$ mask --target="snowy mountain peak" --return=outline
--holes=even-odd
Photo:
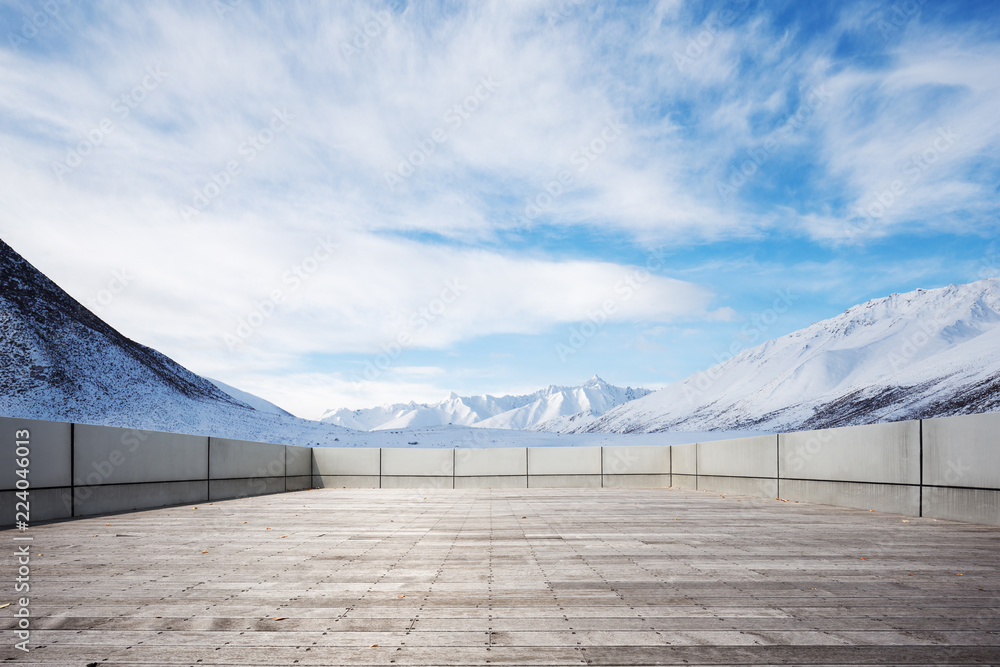
[[[696,374],[652,394],[613,409],[590,423],[562,425],[562,431],[648,432],[674,430],[752,429],[782,431],[1000,410],[1000,277],[972,283],[892,295],[856,305],[838,315],[745,351],[712,368]]]
[[[322,416],[321,421],[362,430],[380,430],[414,428],[449,424],[489,428],[512,429],[535,429],[540,424],[573,417],[576,424],[598,417],[611,408],[647,394],[650,390],[614,387],[596,375],[578,387],[549,386],[532,394],[494,397],[489,395],[461,397],[452,391],[448,399],[435,404],[398,404],[358,410],[341,409],[329,410]]]

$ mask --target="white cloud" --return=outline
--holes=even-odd
[[[656,272],[627,298],[619,287],[637,268],[599,249],[573,247],[577,234],[648,247],[793,235],[832,244],[843,241],[848,209],[865,205],[948,127],[960,135],[862,237],[964,226],[981,231],[995,222],[995,167],[1000,102],[995,41],[977,31],[911,22],[878,67],[835,55],[842,35],[870,27],[872,7],[847,7],[829,31],[804,36],[795,24],[780,29],[770,8],[737,1],[703,17],[700,7],[664,0],[647,7],[498,0],[448,8],[410,2],[401,14],[371,3],[240,5],[220,17],[210,4],[149,4],[66,8],[62,19],[25,50],[0,49],[0,114],[4,119],[0,179],[5,185],[2,237],[84,303],[101,293],[117,269],[136,276],[100,313],[123,332],[223,381],[241,365],[278,373],[315,354],[372,354],[413,326],[412,317],[439,299],[447,281],[458,279],[463,294],[413,336],[413,347],[441,349],[491,334],[539,334],[582,319],[612,299],[614,322],[735,321],[739,307],[714,303],[712,290]],[[816,85],[830,89],[830,100],[782,143],[781,151],[737,197],[723,201],[716,189],[740,159],[775,135],[801,95]],[[277,289],[284,299],[235,353],[222,340]],[[529,241],[553,227],[568,239],[566,252],[527,251],[503,242],[516,231]],[[329,235],[342,247],[303,282],[285,278]],[[782,169],[799,155],[815,169],[808,184],[786,187]],[[357,53],[345,48],[374,20],[378,27]],[[405,161],[413,173],[391,189],[385,179]],[[58,177],[52,169],[80,152],[83,163]],[[410,390],[427,393],[433,375],[413,376]],[[572,178],[555,194],[546,190],[562,171]],[[276,109],[287,115],[287,127],[269,128]],[[742,197],[759,186],[761,200]]]
[[[229,354],[224,336],[239,338],[236,355],[243,355],[246,349],[279,350],[289,354],[329,352],[378,352],[383,345],[408,334],[409,346],[437,348],[496,333],[539,334],[560,323],[579,321],[611,301],[612,321],[662,321],[710,316],[711,292],[696,285],[645,273],[642,268],[590,261],[571,262],[521,258],[483,251],[423,244],[358,234],[338,236],[339,247],[327,254],[323,242],[300,235],[296,258],[278,250],[291,244],[286,234],[274,234],[253,245],[235,235],[184,258],[195,266],[186,269],[184,262],[174,263],[174,269],[155,273],[139,268],[134,286],[121,295],[121,307],[113,320],[129,331],[145,328],[156,344],[211,339],[218,354]],[[264,256],[267,248],[280,257]]]
[[[357,409],[376,405],[407,402],[430,403],[440,401],[448,396],[448,392],[431,384],[418,380],[401,380],[397,377],[371,382],[358,382],[337,374],[299,373],[272,376],[230,369],[225,382],[262,397],[303,418],[319,419],[326,410],[342,408]]]

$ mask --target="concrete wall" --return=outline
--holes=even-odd
[[[0,417],[0,437],[16,451],[17,433],[28,431],[30,522],[322,487],[403,488],[661,488],[669,486],[846,506],[904,514],[1000,525],[1000,413],[831,429],[665,447],[502,448],[498,449],[310,448],[187,435]],[[0,525],[14,525],[18,508],[18,466],[0,465]]]
[[[922,425],[923,462],[921,508],[923,516],[1000,525],[1000,413],[984,414],[923,420]]]
[[[381,488],[454,488],[455,449],[417,449],[383,448],[381,452]]]
[[[455,469],[454,488],[528,488],[528,448],[463,449],[455,449]]]
[[[778,496],[778,439],[776,435],[760,436],[696,444],[697,489],[756,496]]]
[[[0,417],[0,450],[5,458],[0,467],[0,525],[6,526],[15,525],[16,511],[23,511],[23,507],[15,507],[20,500],[16,495],[18,488],[17,481],[23,479],[16,473],[21,467],[16,465],[17,441],[28,441],[27,472],[29,507],[29,522],[71,517],[72,469],[72,424],[56,422]],[[16,434],[27,430],[28,438]]]
[[[29,526],[34,522],[205,501],[306,489],[312,487],[312,448],[128,429],[0,417],[0,440],[11,442],[10,457],[15,455],[15,433],[28,431],[28,479]],[[1,465],[0,470],[0,525],[13,525],[16,519],[18,474],[16,465]]]
[[[697,456],[698,448],[697,444],[689,444],[685,445],[678,445],[670,447],[671,474],[671,486],[686,489],[697,489]]]
[[[1000,413],[974,415],[819,430],[671,447],[672,486],[834,505],[910,515],[1000,525]]]
[[[600,488],[602,484],[602,447],[576,447],[572,448],[554,447],[528,447],[527,452],[528,480],[528,488]]]
[[[776,435],[765,435],[756,437],[742,438],[697,444],[697,475],[705,475],[768,478],[778,477],[778,443]]]
[[[782,478],[868,482],[894,484],[920,484],[920,421],[905,421],[900,422],[781,434],[778,438]]]
[[[455,451],[451,449],[417,449],[383,448],[381,452],[381,476],[453,476],[455,457]]]
[[[1000,412],[974,415],[923,420],[923,484],[936,486],[974,488],[1000,488]]]
[[[663,446],[611,446],[602,448],[602,485],[607,488],[665,488],[670,486],[670,448]]]
[[[355,488],[379,488],[381,471],[381,450],[372,448],[313,448],[312,453],[312,485],[316,488],[340,487]]]
[[[208,463],[209,479],[209,500],[218,500],[285,491],[285,472],[286,454],[285,447],[265,443],[219,438],[210,438]]]
[[[286,463],[285,474],[285,491],[291,491],[303,490],[312,488],[312,447],[285,445],[285,459]]]
[[[433,449],[386,448],[382,449],[338,448],[318,448],[314,450],[313,485],[319,487],[407,488],[599,488],[603,487],[666,488],[670,483],[670,447],[633,447],[616,447],[547,448]]]
[[[207,500],[209,496],[209,437],[78,424],[73,427],[72,452],[73,477],[72,516],[83,516]]]
[[[783,434],[778,436],[780,474],[779,493],[785,499],[812,502],[915,515],[920,515],[921,453],[921,421],[905,421],[899,422]]]

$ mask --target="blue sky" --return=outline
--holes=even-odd
[[[549,384],[578,384],[596,372],[612,383],[662,387],[734,353],[888,293],[967,282],[1000,273],[997,212],[1000,181],[1000,22],[993,2],[594,2],[586,0],[513,0],[492,2],[168,3],[90,3],[53,1],[0,3],[0,178],[4,201],[0,236],[117,329],[199,372],[268,398],[302,416],[317,417],[326,409],[469,394],[528,392]]]

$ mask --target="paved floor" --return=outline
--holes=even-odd
[[[3,664],[35,662],[64,665],[338,665],[955,664],[1000,663],[1000,528],[796,503],[679,490],[349,490],[325,489],[63,522],[31,528],[31,653],[14,650],[12,606],[0,611]],[[4,531],[2,576],[13,583],[13,531]],[[15,600],[10,583],[0,603]]]

